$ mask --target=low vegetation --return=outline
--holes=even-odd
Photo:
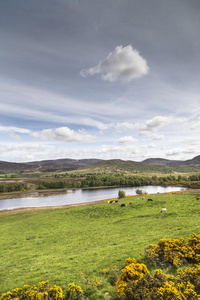
[[[90,175],[77,174],[72,176],[66,175],[62,175],[57,175],[50,178],[40,179],[30,178],[32,179],[23,179],[9,178],[1,180],[0,187],[0,193],[16,192],[25,190],[28,192],[37,191],[60,190],[70,188],[68,189],[77,188],[84,188],[107,187],[124,187],[128,186],[135,187],[139,187],[145,185],[154,185],[165,186],[169,185],[174,186],[180,186],[194,188],[200,188],[199,174],[185,175],[173,175],[157,176],[155,175],[151,176],[119,174],[88,174]],[[144,192],[137,188],[138,194]]]
[[[138,196],[126,198],[120,198],[118,202],[112,205],[105,202],[78,207],[14,212],[0,214],[0,246],[1,250],[0,265],[0,292],[5,295],[9,291],[17,289],[22,293],[26,285],[29,292],[33,289],[38,292],[48,294],[51,287],[61,287],[64,299],[104,299],[108,297],[112,299],[137,299],[132,297],[136,290],[141,293],[150,290],[153,298],[141,298],[145,299],[197,299],[197,290],[195,281],[187,283],[190,274],[198,274],[198,267],[194,265],[199,260],[188,260],[182,257],[183,253],[192,253],[190,247],[196,246],[195,254],[198,259],[199,249],[195,240],[199,243],[200,223],[199,211],[200,207],[199,190],[192,190],[185,193],[172,193],[151,195],[153,202],[148,202],[148,196]],[[122,294],[118,289],[119,281],[123,278],[122,273],[141,269],[143,275],[137,282],[132,280],[126,284]],[[177,268],[184,266],[195,268],[188,271],[183,269],[182,273],[176,273]],[[176,294],[178,298],[165,296],[169,289]],[[38,290],[41,283],[48,282],[44,291]],[[172,249],[175,257],[171,257],[169,252],[164,252],[168,248]],[[189,296],[183,293],[184,297],[177,294],[186,289]],[[161,214],[160,211],[164,206],[168,212]],[[135,258],[128,261],[124,267],[123,263],[129,257]],[[159,298],[155,291],[156,287],[160,291]],[[163,271],[156,271],[159,266]],[[122,203],[127,205],[121,209]],[[164,264],[167,256],[169,261]],[[174,249],[172,245],[179,247]]]

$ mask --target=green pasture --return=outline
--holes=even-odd
[[[156,243],[162,238],[178,238],[182,236],[186,239],[193,233],[200,234],[200,200],[195,200],[200,191],[196,191],[192,192],[172,194],[159,194],[147,196],[142,201],[142,196],[136,196],[132,198],[120,199],[117,204],[100,203],[68,208],[39,210],[4,213],[0,213],[0,294],[16,287],[21,287],[25,284],[32,285],[44,280],[49,280],[49,282],[60,286],[65,290],[71,281],[83,287],[79,274],[83,271],[84,276],[91,279],[97,277],[103,284],[95,299],[104,299],[102,295],[107,291],[114,295],[115,291],[101,271],[105,268],[116,265],[121,269],[126,258],[131,257],[140,262],[144,261],[144,247],[151,243]],[[161,208],[167,208],[167,213],[160,213]],[[149,196],[154,202],[147,202]],[[126,207],[120,207],[121,203],[125,203]]]

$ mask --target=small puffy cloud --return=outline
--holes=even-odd
[[[154,140],[163,140],[165,138],[164,135],[153,134],[149,136]]]
[[[140,134],[144,134],[142,135],[148,134],[148,133],[153,131],[154,132],[158,130],[160,128],[172,122],[173,118],[171,117],[157,116],[153,118],[149,120],[148,120],[144,123],[136,123],[126,122],[116,123],[115,128],[116,130],[121,131],[135,130],[139,130]]]
[[[134,79],[142,76],[147,74],[149,69],[146,61],[139,53],[139,52],[130,45],[124,47],[120,45],[115,48],[113,52],[109,53],[105,60],[100,61],[98,65],[85,70],[81,70],[80,75],[83,77],[94,76],[92,75],[100,74],[102,79],[108,81],[112,82],[119,81],[124,81],[129,82]]]
[[[118,145],[125,145],[135,143],[139,141],[131,136],[123,136],[125,137],[121,137],[117,142]]]
[[[116,123],[115,128],[116,130],[121,131],[127,131],[132,130],[139,129],[140,125],[138,123],[124,122],[118,123],[120,122]]]
[[[172,119],[171,117],[157,116],[151,119],[152,120],[147,120],[145,124],[141,126],[140,131],[141,135],[144,131],[144,133],[151,131],[149,132],[153,131],[157,131],[160,128],[170,123],[171,123]]]
[[[51,129],[47,129],[37,132],[32,132],[30,135],[35,138],[37,139],[46,140],[53,140],[58,141],[71,143],[76,142],[90,142],[94,140],[96,138],[95,137],[89,134],[84,130],[80,130],[76,131],[69,129],[71,128],[65,127],[59,127],[61,128]]]

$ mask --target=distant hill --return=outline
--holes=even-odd
[[[78,168],[83,168],[91,164],[101,161],[102,160],[96,159],[82,159],[78,160],[74,159],[59,159],[55,160],[48,160],[38,161],[23,163],[14,163],[10,162],[0,161],[0,173],[20,172],[21,171],[37,171],[37,170],[49,172],[59,170],[67,170],[65,171],[80,169]]]
[[[159,158],[150,158],[143,161],[143,163],[148,164],[164,165],[167,166],[174,168],[181,167],[181,168],[186,167],[194,168],[200,170],[200,154],[192,159],[183,161],[179,160],[171,160]]]
[[[149,164],[163,165],[168,166],[177,166],[182,164],[183,162],[184,161],[176,160],[171,160],[160,158],[149,158],[143,161],[142,162],[142,163]]]
[[[115,159],[111,160],[106,160],[92,164],[88,166],[85,169],[85,171],[90,172],[94,172],[99,173],[97,172],[113,173],[117,172],[128,173],[141,173],[145,172],[170,173],[172,172],[171,168],[167,166],[162,166],[149,164],[149,165],[144,163],[131,161],[125,161],[118,159]]]
[[[200,155],[188,160],[184,161],[178,160],[171,160],[159,158],[150,158],[145,160],[141,162],[130,161],[126,161],[118,159],[107,160],[93,159],[82,159],[78,160],[74,159],[65,159],[47,160],[30,162],[22,163],[16,163],[10,162],[0,161],[0,174],[4,174],[13,172],[32,171],[49,172],[62,171],[66,171],[80,170],[80,172],[87,172],[96,173],[100,172],[111,173],[119,172],[128,173],[167,173],[180,172],[184,173],[191,172],[200,172]]]

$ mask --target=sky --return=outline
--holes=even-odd
[[[91,158],[142,161],[148,158],[156,157],[174,160],[188,160],[200,154],[200,0],[194,0],[33,0],[0,0],[0,161],[23,162],[63,158],[84,159]]]

